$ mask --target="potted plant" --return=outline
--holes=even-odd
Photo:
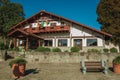
[[[27,61],[25,59],[21,58],[17,58],[9,62],[10,67],[12,67],[13,75],[14,78],[18,78],[25,75],[25,69]]]
[[[117,56],[113,61],[113,69],[115,73],[120,74],[120,56]]]

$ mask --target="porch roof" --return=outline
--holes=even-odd
[[[20,29],[15,29],[15,30],[9,33],[8,36],[10,37],[23,38],[30,37],[31,38],[42,39],[44,39],[35,34],[26,32]]]

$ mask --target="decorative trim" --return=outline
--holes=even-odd
[[[72,36],[72,38],[97,38],[94,36]]]

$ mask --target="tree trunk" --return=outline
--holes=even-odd
[[[9,48],[11,48],[12,42],[12,40],[10,40],[9,44]]]
[[[2,56],[3,60],[7,60],[7,48],[6,50],[7,40],[5,36],[3,37],[4,49],[2,52]]]
[[[4,46],[6,46],[6,37],[3,37]]]

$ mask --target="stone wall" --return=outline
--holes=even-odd
[[[4,61],[5,59],[5,57],[6,53],[5,55],[6,51],[4,50],[0,50],[0,61]]]
[[[120,55],[120,53],[110,53],[106,55],[107,54],[99,53],[77,53],[63,52],[58,52],[60,53],[56,52],[57,53],[53,52],[48,53],[50,52],[33,52],[35,51],[29,52],[24,52],[26,53],[22,52],[10,52],[9,50],[8,55],[10,55],[14,57],[21,56],[25,57],[28,62],[32,62],[47,63],[81,63],[79,62],[83,59],[87,61],[98,61],[103,60],[108,62],[112,62],[112,61],[116,56]]]

